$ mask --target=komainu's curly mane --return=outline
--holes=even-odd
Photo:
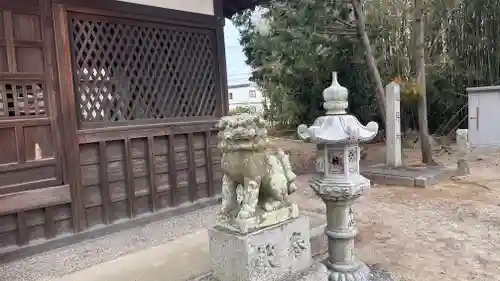
[[[224,152],[245,150],[256,151],[260,151],[265,149],[268,147],[269,141],[267,137],[267,131],[265,127],[265,120],[260,115],[245,113],[236,115],[223,117],[216,126],[220,130],[218,134],[218,147]]]

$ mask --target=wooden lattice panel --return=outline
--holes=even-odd
[[[210,116],[216,114],[216,85],[218,78],[216,71],[215,32],[211,30],[201,30],[168,25],[154,26],[136,25],[134,21],[114,23],[111,18],[100,21],[71,18],[73,67],[76,74],[75,85],[80,111],[80,122],[116,122],[146,119],[161,119],[178,117]]]
[[[19,120],[25,118],[46,116],[48,112],[47,99],[43,84],[44,74],[43,44],[40,21],[40,16],[32,11],[26,12],[22,9],[14,11],[6,10],[0,10],[0,22],[2,26],[0,33],[0,72],[16,78],[12,79],[1,79],[0,84],[0,121],[6,120],[10,117],[15,118]]]
[[[42,116],[46,114],[43,90],[43,86],[39,83],[28,84],[20,83],[0,83],[0,117],[27,116]]]

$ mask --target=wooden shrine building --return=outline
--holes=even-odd
[[[220,153],[216,148],[214,124],[228,109],[223,29],[224,18],[256,4],[250,0],[0,0],[0,258],[36,249],[74,242],[89,233],[117,230],[133,223],[178,214],[217,202],[220,191]]]

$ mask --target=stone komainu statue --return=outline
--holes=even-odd
[[[287,196],[297,190],[294,181],[297,177],[293,172],[287,155],[281,150],[274,150],[268,149],[269,142],[267,138],[267,131],[265,127],[265,121],[261,116],[245,113],[236,115],[223,117],[218,124],[220,131],[218,135],[218,146],[222,152],[222,158],[221,165],[223,174],[222,187],[222,208],[219,218],[223,220],[238,219],[245,219],[253,216],[258,212],[270,212],[289,205]],[[243,197],[241,203],[237,200],[237,189],[240,184],[243,189]]]

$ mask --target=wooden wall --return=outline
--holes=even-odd
[[[11,246],[25,245],[32,241],[52,238],[59,234],[72,232],[70,197],[70,187],[63,183],[62,168],[62,151],[58,149],[61,142],[59,134],[58,101],[53,74],[52,24],[49,1],[20,0],[18,1],[0,1],[0,249]]]
[[[71,211],[69,186],[65,185],[29,191],[8,194],[0,196],[0,249],[7,252],[10,248],[14,249],[18,246],[22,246],[34,241],[54,238],[57,235],[63,235],[73,232],[73,225],[71,219]]]
[[[80,145],[80,162],[81,168],[85,217],[88,227],[103,224],[109,224],[124,218],[133,218],[143,214],[194,202],[198,199],[214,196],[220,192],[221,181],[220,164],[220,154],[216,146],[215,133],[210,130],[202,131],[195,126],[184,125],[166,135],[159,135],[152,133],[147,136],[135,137],[125,136],[119,139],[103,140],[99,137],[88,138],[85,142]]]
[[[227,111],[225,63],[222,8],[219,0],[214,1],[215,16],[201,15],[142,6],[113,0],[96,1],[74,0],[0,0],[0,105],[16,104],[20,98],[7,102],[5,83],[26,81],[31,85],[43,85],[43,113],[39,103],[31,102],[37,114],[22,117],[19,109],[13,109],[14,116],[0,116],[0,256],[52,241],[59,241],[68,234],[87,232],[145,217],[162,210],[180,210],[187,206],[201,206],[203,199],[219,196],[221,186],[220,153],[216,146],[215,124]],[[17,47],[37,49],[42,53],[42,63],[37,71],[28,72],[23,63],[27,56],[19,56],[17,67],[15,53]],[[16,39],[22,29],[14,27],[16,23],[26,25],[27,20],[11,21],[17,15],[14,11],[36,17],[29,26],[41,33],[31,32],[33,38]],[[158,41],[157,45],[135,37],[140,33]],[[34,142],[42,148],[41,159],[35,159]],[[5,180],[12,180],[12,172],[18,173],[18,181],[3,187]],[[172,40],[180,40],[184,47],[174,44]],[[177,45],[177,51],[171,52],[169,48]],[[30,179],[42,180],[35,185]],[[27,93],[20,87],[21,97]],[[119,57],[126,53],[134,56]],[[121,102],[127,96],[127,103]]]

